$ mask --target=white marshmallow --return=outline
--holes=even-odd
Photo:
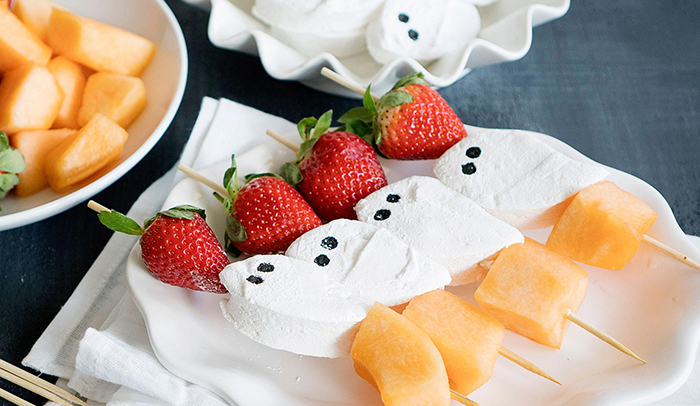
[[[260,255],[228,265],[220,274],[221,281],[231,294],[229,300],[220,302],[224,315],[240,332],[255,341],[273,348],[304,355],[333,358],[348,355],[357,329],[369,310],[369,305],[358,303],[348,290],[328,278],[324,270],[312,263],[279,255]]]
[[[350,290],[353,296],[364,303],[371,305],[376,301],[388,306],[403,304],[422,293],[441,288],[450,283],[451,277],[446,268],[417,252],[387,230],[357,220],[338,219],[309,231],[293,242],[287,250],[286,255],[295,258],[314,263],[331,279],[337,281]]]
[[[359,219],[373,225],[386,228],[414,249],[446,267],[452,278],[451,286],[470,283],[483,279],[487,270],[478,263],[492,257],[505,247],[525,241],[523,235],[516,229],[490,215],[470,199],[448,188],[437,179],[429,177],[413,176],[388,185],[359,201],[355,208]]]
[[[581,189],[605,178],[610,173],[602,167],[573,160],[555,150],[529,133],[522,131],[490,130],[470,135],[448,150],[435,164],[434,174],[447,186],[475,201],[494,216],[520,229],[542,228],[553,225],[563,213],[571,198]],[[471,158],[467,155],[470,148],[479,148],[479,157]],[[467,174],[462,171],[470,172],[475,168],[475,173]]]
[[[471,41],[477,37],[481,27],[481,22],[479,13],[475,6],[460,0],[387,0],[378,18],[369,23],[366,35],[368,49],[372,57],[379,63],[387,63],[399,57],[410,57],[421,62],[428,62],[465,47]]]
[[[350,1],[342,0],[256,0],[252,10],[253,15],[268,25],[288,31],[294,31],[302,33],[314,32],[320,34],[329,33],[350,32],[363,30],[369,21],[377,12],[384,0],[354,0]]]

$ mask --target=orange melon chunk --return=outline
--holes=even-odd
[[[45,44],[22,23],[19,18],[10,11],[5,5],[0,7],[0,72],[6,72],[17,68],[23,65],[28,64],[46,65],[50,58],[52,53],[51,49]]]
[[[622,269],[631,259],[638,249],[643,237],[649,230],[659,216],[641,200],[617,187],[613,182],[605,181],[587,187],[580,191],[555,225],[546,244],[549,248],[572,259],[590,265],[612,270]]]
[[[34,33],[41,41],[46,42],[47,38],[47,32],[50,16],[53,8],[55,7],[63,9],[64,8],[48,0],[19,0],[15,3],[13,11],[25,25],[28,29]]]
[[[46,67],[33,65],[24,65],[14,70],[7,72],[0,83],[0,130],[10,134],[25,130],[40,130],[49,129],[57,116],[63,100],[64,95],[53,75],[48,71]]]
[[[379,390],[384,406],[447,406],[450,402],[449,384],[444,364],[439,352],[427,334],[400,314],[376,302],[361,324],[352,346],[351,353],[357,374]]]
[[[78,115],[79,109],[82,103],[83,94],[86,82],[86,77],[81,66],[74,62],[62,56],[58,56],[50,61],[47,65],[47,69],[53,74],[65,96],[62,105],[56,118],[52,126],[54,128],[68,128],[77,129],[84,125],[78,125]]]
[[[119,156],[128,137],[128,133],[108,118],[98,113],[93,118],[89,123],[78,132],[74,139],[66,140],[47,157],[46,172],[48,183],[56,192],[61,193],[67,190],[75,184],[95,173]]]
[[[445,365],[452,389],[464,395],[469,394],[480,387],[491,378],[495,364],[504,336],[504,326],[498,321],[462,299],[444,290],[435,290],[413,298],[402,315],[428,334],[441,354]]]
[[[150,62],[156,51],[156,45],[147,39],[128,31],[73,14],[67,11],[54,8],[50,17],[47,39],[48,43],[54,51],[86,66],[96,71],[103,71],[133,76],[140,76]]]
[[[23,154],[27,168],[22,172],[18,174],[19,179],[19,183],[14,189],[16,194],[22,197],[31,195],[40,191],[49,185],[45,173],[45,164],[47,155],[65,140],[76,134],[76,131],[72,129],[54,129],[56,130],[32,131],[26,131],[17,133],[12,136],[10,141],[12,146],[17,149]]]
[[[93,115],[99,112],[114,121],[122,127],[127,128],[143,111],[147,103],[145,86],[142,80],[138,78],[122,75],[98,72],[89,77],[86,84],[78,117],[78,124],[83,125],[89,121]]]
[[[475,298],[479,306],[487,313],[499,320],[506,328],[542,344],[559,349],[569,323],[564,315],[569,308],[573,313],[578,310],[585,296],[588,278],[588,273],[571,260],[526,237],[524,243],[511,246],[503,250],[494,263],[482,284],[475,293]]]

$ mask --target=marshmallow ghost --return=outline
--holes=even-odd
[[[222,301],[221,305],[225,318],[235,326],[242,334],[264,345],[298,354],[333,358],[348,355],[355,332],[371,307],[356,301],[347,289],[328,278],[324,269],[312,263],[279,255],[259,255],[228,265],[220,274],[220,279],[231,294],[229,301]]]
[[[473,200],[494,216],[520,229],[542,228],[553,225],[561,215],[573,196],[581,189],[605,178],[610,173],[601,167],[574,160],[555,150],[529,133],[522,131],[491,130],[470,135],[445,152],[435,165],[434,173],[445,185]]]
[[[427,62],[464,47],[478,35],[481,23],[479,13],[475,6],[462,0],[386,0],[380,15],[368,25],[366,34],[367,46],[370,54],[378,63],[386,63],[400,57],[410,57],[422,62]]]
[[[293,242],[285,255],[316,264],[331,279],[341,284],[350,291],[353,296],[370,306],[376,301],[388,306],[393,306],[405,303],[414,297],[432,290],[442,288],[451,282],[450,274],[444,267],[416,251],[385,229],[355,220],[338,219],[309,231]]]
[[[413,176],[396,182],[376,191],[357,203],[355,209],[360,220],[379,227],[384,227],[414,249],[446,267],[452,278],[451,285],[467,284],[483,279],[487,270],[478,263],[492,257],[503,249],[513,244],[522,243],[525,239],[518,230],[492,216],[471,200],[447,187],[435,178],[418,176]]]

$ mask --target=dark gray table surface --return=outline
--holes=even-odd
[[[477,69],[453,85],[440,91],[463,121],[476,126],[535,130],[557,137],[595,160],[638,176],[659,190],[667,199],[685,233],[700,234],[700,43],[700,1],[573,0],[569,13],[561,19],[535,29],[532,50],[520,61]],[[168,0],[184,31],[189,50],[190,73],[184,100],[172,125],[154,149],[125,176],[94,198],[125,213],[140,194],[175,163],[187,140],[204,96],[224,97],[294,121],[310,115],[317,116],[332,107],[338,113],[356,105],[356,101],[320,93],[293,82],[281,82],[268,77],[257,58],[212,47],[206,36],[208,14],[175,0]],[[73,291],[111,235],[83,204],[51,218],[34,224],[0,233],[0,358],[18,365]],[[41,399],[1,381],[0,386],[38,404]]]

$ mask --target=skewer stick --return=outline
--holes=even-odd
[[[503,347],[501,347],[499,351],[500,355],[525,369],[529,371],[553,382],[561,386],[562,384],[538,367],[529,361],[517,354]]]
[[[645,364],[647,362],[644,360],[625,346],[615,339],[586,322],[580,318],[569,309],[568,308],[565,317],[569,320],[602,340],[625,354]]]
[[[90,200],[87,205],[89,208],[96,212],[106,211],[110,211],[112,210],[92,200]]]
[[[0,398],[2,398],[18,406],[35,406],[35,405],[25,400],[20,398],[13,394],[2,389],[0,389]]]
[[[74,406],[73,404],[49,391],[40,387],[13,374],[8,372],[3,369],[0,369],[0,378],[4,379],[24,388],[36,394],[54,402],[66,406]]]
[[[266,134],[286,147],[295,152],[295,153],[299,151],[300,147],[292,141],[284,137],[278,133],[272,130],[268,130],[267,129]]]
[[[479,406],[479,404],[469,399],[465,396],[451,389],[450,390],[451,398],[464,405],[469,406]]]
[[[209,187],[221,195],[225,197],[229,195],[227,190],[223,186],[218,184],[203,176],[191,168],[182,164],[178,164],[178,169],[185,173],[189,177]]]
[[[65,390],[42,379],[20,368],[0,359],[0,370],[4,370],[15,375],[63,398],[77,405],[84,406],[89,406],[87,403]],[[107,209],[93,201],[90,201],[105,210]]]
[[[320,73],[331,80],[344,87],[361,95],[365,95],[366,88],[363,88],[348,79],[329,69],[325,67],[323,67]],[[371,96],[375,102],[379,101],[380,97],[373,93],[371,93]]]
[[[681,262],[682,262],[695,269],[700,270],[700,263],[687,257],[687,256],[663,243],[647,235],[644,235],[642,241],[650,245],[656,249],[669,256]]]

